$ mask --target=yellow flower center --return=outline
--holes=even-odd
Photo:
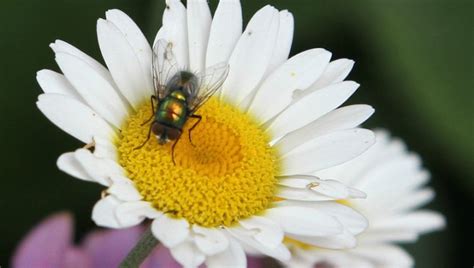
[[[230,226],[239,220],[259,213],[268,208],[274,197],[276,190],[277,159],[275,151],[268,144],[270,139],[252,118],[231,105],[213,98],[197,111],[202,119],[192,132],[192,145],[188,137],[188,130],[196,122],[194,118],[188,118],[174,152],[176,166],[172,160],[172,149],[173,140],[161,146],[154,136],[141,148],[137,149],[146,139],[150,124],[141,125],[152,116],[150,104],[145,102],[126,122],[121,130],[121,136],[117,142],[120,163],[125,169],[146,201],[151,202],[155,208],[178,218],[184,218],[191,223],[207,227]]]

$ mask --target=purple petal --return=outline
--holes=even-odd
[[[75,248],[72,248],[68,250],[67,251],[64,258],[62,267],[67,268],[92,268],[91,263],[91,261],[89,257],[83,250]]]
[[[182,266],[177,262],[175,260],[171,255],[171,254],[168,248],[167,248],[162,245],[158,245],[156,249],[154,251],[145,261],[140,267],[143,268],[153,268],[157,267],[176,268],[181,268]]]
[[[259,257],[247,256],[247,267],[250,268],[262,268],[264,263],[263,258]]]
[[[142,227],[139,226],[120,230],[103,230],[90,233],[85,239],[83,243],[83,249],[91,258],[92,267],[97,268],[108,268],[117,267],[120,263],[135,245],[144,231]]]
[[[62,213],[54,214],[44,220],[32,230],[28,234],[22,241],[13,255],[12,264],[14,268],[46,267],[51,268],[58,268],[62,267],[63,261],[67,250],[72,247],[72,216],[68,213],[64,212]]]

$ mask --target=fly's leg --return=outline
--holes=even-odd
[[[176,166],[175,158],[174,156],[175,148],[177,144],[181,137],[181,135],[179,135],[179,136],[173,144],[171,149],[172,153],[172,161],[175,166]]]
[[[149,122],[154,118],[155,109],[154,105],[154,101],[157,101],[157,97],[154,95],[152,95],[150,99],[151,105],[152,110],[151,117],[141,124],[141,126],[143,126]]]
[[[192,141],[191,134],[192,130],[201,122],[202,118],[202,116],[198,115],[190,115],[191,118],[196,118],[197,120],[194,124],[188,131],[189,140],[192,146],[195,146]]]
[[[147,139],[139,146],[133,149],[136,150],[141,149],[149,140],[151,136],[152,126],[153,128],[153,123],[152,123],[149,128],[148,134],[147,135]]]

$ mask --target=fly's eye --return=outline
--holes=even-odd
[[[168,128],[167,131],[167,135],[169,140],[174,140],[178,139],[181,134],[181,131],[177,129],[172,128]]]
[[[164,130],[164,126],[159,123],[155,122],[154,124],[153,122],[152,128],[152,132],[155,134],[153,135],[160,136],[162,134]]]

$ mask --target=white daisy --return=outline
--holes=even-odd
[[[418,156],[408,152],[401,140],[391,140],[387,132],[379,131],[376,134],[377,143],[364,154],[349,162],[317,173],[317,176],[334,176],[339,178],[347,184],[362,190],[367,193],[367,198],[363,200],[342,201],[366,216],[370,224],[366,231],[357,237],[358,243],[357,248],[346,250],[331,250],[299,245],[296,243],[292,243],[292,250],[295,254],[293,259],[288,263],[290,267],[341,267],[392,267],[396,268],[411,267],[413,263],[412,257],[400,247],[393,243],[398,242],[415,242],[420,234],[426,233],[442,228],[445,224],[443,216],[436,212],[418,208],[429,202],[434,196],[433,190],[424,186],[429,178],[428,172],[421,168],[421,162]]]
[[[244,267],[246,261],[243,249],[257,251],[284,261],[290,259],[290,253],[282,242],[284,237],[308,240],[319,246],[347,247],[345,239],[361,232],[368,225],[361,215],[343,205],[324,201],[363,197],[363,193],[328,178],[304,175],[345,162],[362,153],[375,142],[372,131],[356,128],[374,112],[368,105],[355,105],[338,108],[358,87],[357,83],[344,80],[354,63],[346,58],[330,62],[331,53],[323,49],[311,49],[288,59],[293,33],[293,18],[291,14],[266,5],[253,16],[243,33],[240,2],[236,0],[221,0],[212,20],[206,0],[189,0],[187,8],[177,0],[168,0],[163,17],[163,27],[158,31],[156,42],[167,41],[176,59],[176,68],[202,74],[209,67],[223,62],[229,64],[229,73],[220,91],[196,112],[203,118],[193,132],[192,145],[186,134],[191,124],[186,124],[172,158],[171,143],[160,145],[154,137],[141,148],[137,149],[146,139],[149,125],[142,125],[152,114],[149,101],[154,92],[152,69],[152,48],[134,22],[119,10],[107,11],[105,20],[99,19],[97,26],[99,45],[108,69],[69,44],[59,40],[51,45],[63,75],[46,69],[38,72],[38,80],[45,93],[39,96],[38,107],[55,125],[89,146],[62,155],[57,161],[60,169],[79,179],[96,182],[107,187],[105,194],[93,209],[92,218],[100,227],[123,228],[136,225],[146,219],[152,219],[152,233],[166,246],[170,248],[173,256],[186,267],[195,267],[204,262],[211,267]],[[157,53],[158,61],[164,61],[164,54]]]

